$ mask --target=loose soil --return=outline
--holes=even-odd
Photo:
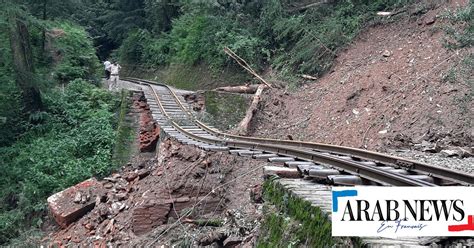
[[[45,245],[71,246],[89,246],[94,245],[98,247],[119,246],[155,247],[161,245],[189,245],[193,247],[215,243],[242,246],[254,244],[261,217],[261,204],[250,196],[259,194],[264,162],[234,156],[224,152],[205,152],[194,147],[180,144],[161,133],[158,152],[150,152],[151,139],[156,133],[156,127],[150,124],[148,108],[141,97],[135,94],[133,108],[139,127],[137,127],[139,143],[134,149],[148,152],[139,153],[117,173],[105,178],[101,182],[106,192],[98,196],[93,210],[63,230],[58,228],[42,240]]]
[[[460,67],[460,61],[474,50],[463,49],[454,51],[446,49],[443,45],[444,32],[440,29],[446,24],[439,16],[449,8],[468,3],[465,1],[449,1],[421,15],[408,11],[396,17],[392,22],[373,26],[365,30],[337,58],[332,70],[317,81],[309,82],[294,93],[283,89],[276,89],[266,92],[263,101],[254,121],[252,136],[272,137],[282,139],[288,138],[379,150],[383,150],[387,147],[410,146],[423,140],[458,146],[472,146],[474,137],[472,87],[462,80],[455,82],[448,82],[447,78],[451,69]],[[472,81],[473,74],[457,76]]]

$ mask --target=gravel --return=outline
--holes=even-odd
[[[428,153],[419,151],[407,150],[396,150],[394,151],[389,151],[390,154],[404,158],[407,158],[413,160],[422,162],[428,164],[442,167],[446,167],[451,169],[466,172],[474,175],[474,157],[463,158],[449,157],[445,157],[438,153]]]

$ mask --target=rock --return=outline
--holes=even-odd
[[[459,156],[460,154],[459,155],[458,151],[454,150],[441,150],[440,154],[446,157],[448,157]]]
[[[393,54],[388,50],[383,50],[385,51],[381,54],[385,57],[389,57]]]
[[[116,194],[117,199],[120,201],[124,200],[128,198],[128,194],[125,192],[120,193]]]
[[[421,151],[426,152],[435,153],[441,150],[440,147],[435,144],[433,144],[427,141],[423,140],[421,143]]]
[[[103,185],[105,189],[110,189],[114,186],[113,185],[112,183],[104,183],[104,185]]]
[[[98,211],[100,216],[105,218],[110,213],[109,210],[105,204],[102,204],[98,206]]]
[[[95,203],[96,206],[99,206],[102,201],[102,197],[100,196],[96,196]]]
[[[109,177],[105,177],[104,180],[106,180],[110,182],[114,183],[118,180],[115,178]]]
[[[110,232],[113,233],[115,229],[114,222],[116,221],[113,219],[111,219],[107,225],[104,231],[105,233],[106,234]]]
[[[83,194],[81,198],[81,203],[83,204],[87,202],[90,198],[90,196]]]
[[[449,157],[456,157],[463,158],[472,156],[472,153],[467,149],[459,147],[450,147],[450,149],[445,149],[440,151],[440,153],[442,156]]]
[[[49,210],[56,221],[60,226],[64,228],[87,213],[94,208],[95,205],[95,195],[99,195],[103,194],[104,190],[101,184],[95,178],[91,178],[76,185],[68,188],[51,196],[47,199],[48,205]],[[82,204],[75,204],[74,202],[78,200],[83,201],[82,192],[91,192],[88,194],[94,196],[93,198],[89,196],[83,199],[87,200]],[[79,197],[79,193],[80,193],[80,199]]]
[[[139,169],[137,173],[140,179],[142,179],[150,174],[150,171],[146,169]]]
[[[202,246],[207,246],[212,244],[216,242],[221,242],[228,236],[224,233],[215,231],[201,236],[201,237],[198,238],[198,244]]]
[[[163,224],[167,223],[169,213],[171,209],[171,203],[156,204],[158,203],[149,203],[144,205],[134,208],[132,214],[132,224],[133,232],[137,235],[141,235],[147,233],[152,230],[156,227]]]
[[[232,248],[237,246],[238,244],[242,243],[243,239],[238,237],[232,236],[230,236],[224,240],[223,245],[226,248]]]
[[[74,203],[80,203],[82,199],[82,195],[81,192],[78,191],[78,193],[77,191],[73,200]]]
[[[140,152],[151,152],[155,150],[158,139],[159,138],[160,130],[159,126],[155,123],[150,112],[149,111],[147,112],[143,112],[140,116],[140,121],[139,119],[140,127],[140,132],[139,139],[140,143],[139,146]]]
[[[262,185],[258,184],[254,186],[253,186],[250,191],[250,197],[254,203],[261,203],[263,202],[263,198],[262,196],[263,194],[262,189]]]
[[[87,223],[83,226],[88,230],[93,230],[94,228],[94,226],[92,224],[88,223]]]
[[[426,18],[425,19],[424,21],[425,25],[430,25],[434,24],[436,20],[436,16],[435,15],[431,15],[433,16],[430,16]]]
[[[125,204],[120,202],[114,202],[113,204],[112,202],[111,208],[112,206],[112,211],[115,215],[116,214],[120,212],[125,208]]]
[[[138,173],[132,172],[128,173],[127,173],[125,177],[125,179],[129,182],[133,181],[134,180],[138,177]]]

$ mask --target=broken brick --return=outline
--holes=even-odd
[[[49,209],[54,218],[59,225],[64,228],[90,211],[94,208],[96,196],[101,195],[103,191],[102,185],[94,178],[91,178],[76,185],[68,188],[51,196],[47,200]],[[79,191],[82,194],[88,194],[88,199],[83,203],[74,203],[74,198]]]

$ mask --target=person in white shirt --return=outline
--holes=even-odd
[[[121,67],[118,63],[114,61],[113,64],[111,64],[109,68],[110,68],[110,75],[111,75],[110,79],[109,90],[115,90],[117,87],[117,83],[119,80],[119,72],[121,68]]]
[[[104,65],[104,67],[106,80],[109,80],[110,78],[110,68],[111,62],[107,60],[103,63]]]

